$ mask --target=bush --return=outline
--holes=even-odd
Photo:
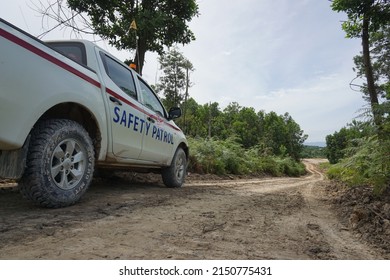
[[[201,173],[207,173],[223,175],[228,173],[233,174],[245,174],[243,159],[240,155],[244,154],[244,149],[237,143],[232,138],[225,141],[210,139],[195,139],[189,138],[191,152],[190,153],[190,163],[189,167],[190,171]]]
[[[285,175],[290,176],[299,176],[305,174],[305,169],[303,164],[294,160],[289,157],[282,158],[269,155],[268,151],[260,147],[256,147],[246,150],[232,137],[224,141],[212,139],[189,139],[190,149],[190,157],[189,170],[196,173],[205,173],[222,175],[226,174],[230,174],[245,175],[243,174],[281,176]]]
[[[294,160],[288,157],[288,158],[279,159],[280,169],[281,169],[283,174],[294,177],[297,177],[305,174],[306,172],[305,166],[302,163],[294,161]]]

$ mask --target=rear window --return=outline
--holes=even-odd
[[[87,63],[85,47],[82,43],[74,42],[70,42],[50,43],[49,41],[48,45],[60,53],[69,58],[80,64],[87,65]]]

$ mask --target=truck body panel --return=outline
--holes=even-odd
[[[1,47],[0,58],[0,91],[1,95],[0,110],[0,120],[8,120],[0,122],[0,131],[5,133],[0,133],[0,150],[8,150],[21,148],[36,121],[46,112],[55,105],[71,102],[89,109],[101,128],[107,127],[104,111],[104,104],[101,97],[101,86],[96,74],[66,57],[44,45],[40,44],[15,29],[5,30],[2,25],[0,31],[0,43]],[[102,139],[103,144],[108,139]]]

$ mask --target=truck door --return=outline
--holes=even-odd
[[[150,88],[142,79],[138,77],[140,88],[140,92],[142,96],[142,102],[144,106],[147,120],[149,126],[146,131],[143,143],[143,149],[139,159],[161,163],[166,163],[172,156],[174,144],[174,129],[167,125],[167,114],[163,106],[158,98]]]
[[[142,149],[142,143],[144,135],[145,123],[145,114],[139,109],[142,105],[138,101],[133,75],[130,70],[112,58],[101,52],[101,57],[104,65],[106,77],[106,93],[110,114],[111,131],[112,147],[113,154],[118,157],[128,159],[138,159]]]

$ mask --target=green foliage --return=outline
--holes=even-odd
[[[298,162],[293,159],[289,157],[281,158],[276,156],[275,160],[278,165],[280,170],[282,174],[294,177],[297,177],[305,174],[306,172],[304,165],[302,163]]]
[[[378,94],[384,101],[390,98],[385,96],[390,93],[390,47],[388,39],[390,36],[390,26],[386,26],[381,28],[376,32],[371,34],[370,41],[370,51],[372,66],[373,73],[375,81],[376,90]],[[365,65],[363,56],[361,54],[354,57],[355,66],[354,70],[359,78],[365,77]],[[368,91],[367,84],[363,83],[362,87],[360,89],[363,93],[366,99],[368,99]],[[378,112],[379,114],[382,112]]]
[[[314,146],[310,146],[304,145],[302,151],[300,155],[301,158],[326,158],[327,156],[327,149],[323,147]]]
[[[349,38],[360,38],[362,33],[363,25],[363,21],[365,17],[369,17],[370,21],[370,32],[376,32],[379,28],[385,24],[389,23],[390,19],[390,5],[389,1],[377,0],[333,0],[331,6],[334,11],[347,13],[348,17],[348,21],[343,22],[342,27],[345,32]]]
[[[337,164],[330,167],[327,174],[330,179],[335,179],[340,180],[351,186],[368,185],[373,185],[375,193],[380,193],[390,186],[390,141],[388,140],[384,142],[378,140],[377,136],[373,136],[355,140],[356,146],[345,149],[347,156]]]
[[[232,138],[225,141],[210,139],[199,139],[189,138],[189,144],[191,148],[189,169],[194,172],[199,173],[216,174],[220,174],[220,175],[228,173],[235,174],[245,174],[244,170],[239,168],[243,167],[243,158],[239,156],[242,151],[243,153],[243,148]]]
[[[178,125],[183,128],[187,136],[197,138],[211,138],[219,140],[226,140],[232,138],[239,144],[246,149],[261,146],[263,151],[266,151],[268,155],[274,155],[283,157],[288,156],[299,162],[301,152],[303,148],[303,142],[308,138],[288,113],[282,115],[278,115],[274,112],[266,113],[263,111],[256,112],[253,108],[242,107],[237,103],[231,103],[222,112],[219,108],[218,103],[211,103],[203,105],[198,104],[191,97],[186,104],[185,124],[183,121],[184,117],[178,120]]]
[[[283,116],[272,112],[267,114],[263,111],[256,112],[254,108],[250,107],[242,107],[236,102],[230,103],[222,112],[217,102],[200,105],[192,98],[188,97],[188,90],[191,85],[189,81],[189,72],[194,70],[191,62],[184,57],[175,47],[165,55],[160,56],[161,71],[163,69],[163,74],[160,79],[160,83],[155,86],[156,92],[162,92],[165,97],[163,100],[164,105],[168,108],[176,106],[181,106],[183,110],[183,117],[177,120],[177,124],[181,127],[187,136],[197,138],[213,138],[217,140],[225,140],[230,144],[234,138],[233,142],[247,149],[258,146],[262,146],[270,155],[274,155],[282,157],[290,157],[299,162],[301,152],[303,148],[303,142],[307,139],[300,127],[287,112]],[[230,157],[231,155],[225,152],[219,156]],[[186,89],[185,94],[182,92]]]
[[[156,86],[157,92],[161,92],[164,96],[164,105],[168,108],[176,107],[183,103],[185,99],[185,95],[186,91],[190,87],[189,76],[190,71],[191,72],[195,70],[191,62],[187,59],[184,56],[177,48],[173,48],[167,52],[159,57],[160,69],[163,70],[163,75],[160,77],[159,82]]]
[[[354,120],[353,122],[347,125],[347,127],[343,127],[340,131],[336,132],[332,135],[326,136],[327,152],[327,157],[330,163],[334,164],[338,162],[345,157],[345,150],[346,148],[354,145],[354,142],[352,140],[361,138],[372,134],[372,127],[369,123],[365,122],[361,122]]]
[[[264,175],[281,176],[285,175],[290,176],[299,176],[305,174],[305,168],[303,164],[294,160],[288,156],[284,158],[266,154],[264,150],[259,146],[246,149],[236,141],[238,140],[233,137],[223,140],[190,138],[189,142],[191,149],[189,170],[193,172],[224,175],[225,174],[234,174],[243,175],[247,174],[256,175]]]
[[[333,10],[340,12],[342,11],[348,14],[348,21],[344,22],[342,27],[349,38],[361,38],[362,42],[362,54],[354,58],[358,78],[366,77],[366,81],[359,89],[370,103],[371,111],[376,128],[378,137],[383,140],[387,134],[383,130],[387,118],[386,113],[381,112],[381,99],[377,96],[385,98],[388,103],[388,93],[390,81],[389,66],[390,56],[390,45],[388,40],[390,33],[390,1],[376,0],[333,0],[331,5]]]
[[[136,36],[138,36],[138,50],[136,62],[140,61],[140,73],[142,73],[145,51],[152,51],[162,54],[165,46],[169,47],[176,43],[187,44],[195,39],[193,32],[190,30],[187,24],[193,17],[198,15],[198,6],[195,0],[141,0],[137,1],[131,0],[117,0],[113,1],[99,0],[67,0],[68,6],[73,10],[80,13],[85,13],[89,18],[95,33],[108,40],[113,45],[119,49],[136,49]],[[135,19],[137,26],[137,31],[129,30],[130,24]]]
[[[320,169],[323,173],[325,173],[329,170],[332,165],[328,162],[323,162],[318,165]]]
[[[375,192],[380,193],[390,185],[390,107],[390,70],[389,66],[390,58],[390,46],[389,42],[390,30],[390,1],[374,0],[333,0],[331,5],[333,10],[346,12],[348,16],[348,21],[344,22],[342,27],[349,38],[362,38],[362,55],[358,55],[354,59],[358,79],[366,77],[366,82],[359,87],[364,96],[370,103],[370,111],[364,115],[369,117],[371,122],[365,124],[369,129],[365,131],[349,128],[345,128],[334,134],[327,136],[328,158],[331,163],[340,162],[331,167],[327,173],[330,178],[341,180],[352,186],[363,185],[373,185]]]

